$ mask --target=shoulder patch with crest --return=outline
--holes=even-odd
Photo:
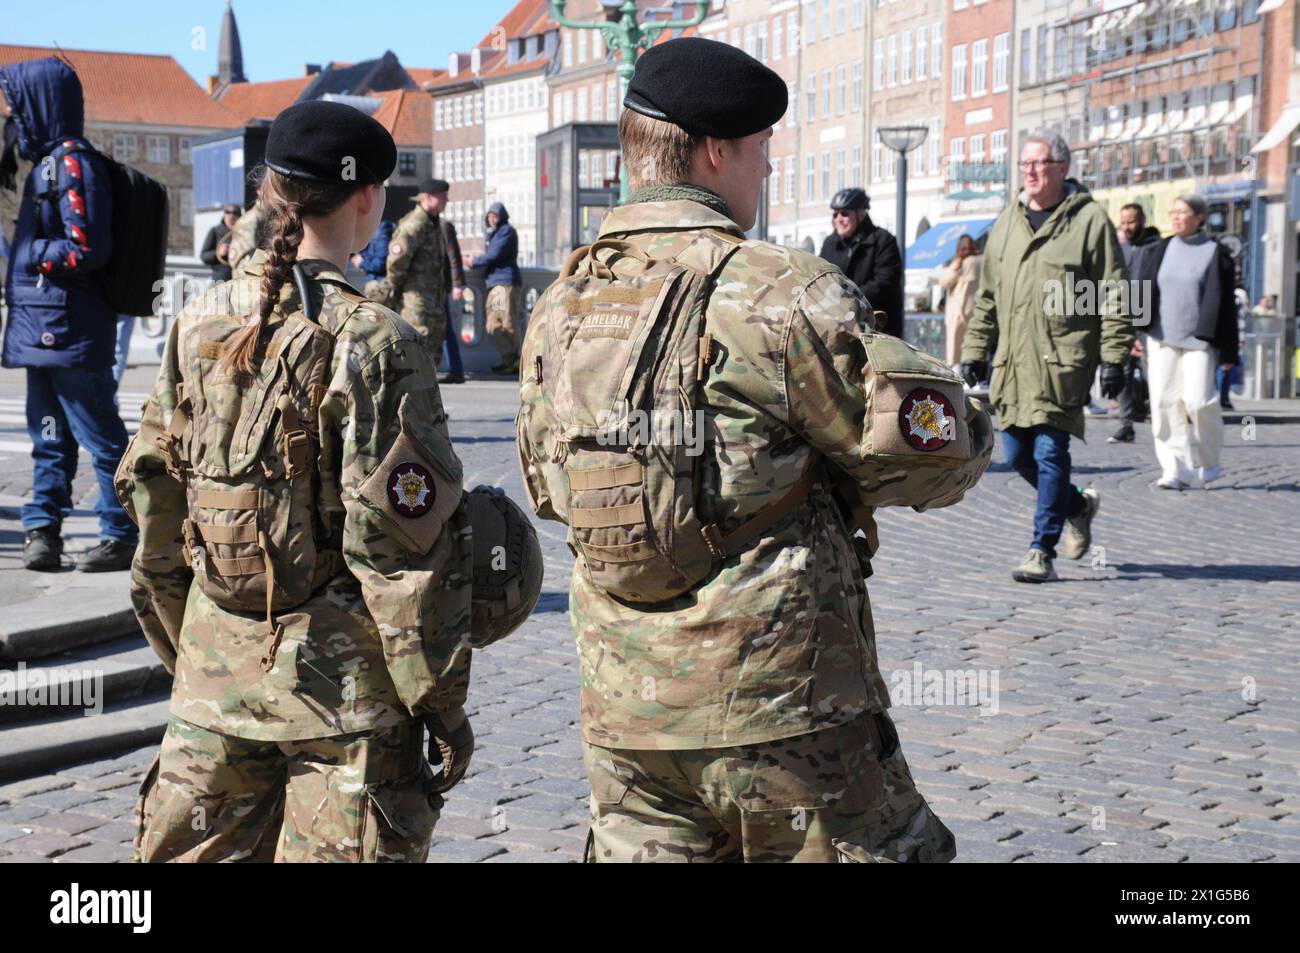
[[[433,476],[428,469],[419,463],[412,461],[407,461],[399,464],[391,469],[387,482],[387,492],[390,503],[397,514],[409,518],[418,518],[428,513],[435,503],[437,492]]]
[[[923,452],[938,450],[952,442],[956,434],[957,415],[951,401],[936,389],[918,386],[907,393],[899,407],[899,425],[902,435],[909,446]]]

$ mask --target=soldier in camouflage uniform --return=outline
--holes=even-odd
[[[228,238],[227,262],[235,276],[239,274],[241,266],[245,264],[255,251],[264,244],[264,234],[267,223],[267,213],[265,207],[256,202],[239,218],[231,229]]]
[[[450,271],[439,216],[447,201],[446,183],[431,178],[422,183],[413,208],[398,223],[389,246],[386,282],[380,293],[418,333],[436,368],[440,363],[447,319],[447,295],[450,288]]]
[[[578,556],[569,597],[580,663],[582,740],[591,789],[590,861],[946,861],[955,854],[954,839],[915,788],[887,710],[890,698],[878,666],[859,526],[874,537],[870,506],[908,504],[918,509],[955,503],[985,470],[992,446],[988,414],[962,396],[961,384],[943,364],[871,329],[871,307],[839,270],[810,254],[742,237],[753,224],[768,165],[763,144],[786,107],[786,84],[745,53],[709,40],[670,40],[644,54],[627,94],[619,135],[635,190],[629,203],[609,212],[587,257],[591,270],[552,285],[533,313],[524,344],[517,437],[525,483],[537,514],[566,522]],[[609,441],[564,425],[580,406],[605,407],[593,392],[609,374],[609,362],[583,357],[634,331],[646,305],[626,279],[648,263],[684,259],[702,244],[724,249],[706,306],[699,383],[703,443],[698,506],[721,553],[701,582],[678,597],[645,606],[610,594],[600,582],[652,559],[668,538],[688,532],[681,523],[622,545],[588,545],[587,527],[642,521],[654,498],[632,485],[662,451],[634,448],[635,463],[598,470],[574,464]],[[671,380],[694,374],[694,361],[671,363]],[[612,282],[587,295],[582,284],[612,274]],[[582,501],[595,491],[614,505],[591,508]],[[917,570],[925,584],[935,584],[919,552]]]
[[[444,792],[464,774],[474,743],[463,708],[469,678],[472,535],[433,368],[411,327],[349,286],[341,273],[349,255],[372,235],[384,205],[383,182],[397,162],[391,136],[373,119],[343,104],[310,101],[284,111],[270,130],[260,204],[270,218],[270,242],[246,264],[243,277],[213,287],[178,316],[140,428],[118,472],[119,495],[143,530],[132,573],[133,604],[147,638],[175,676],[168,725],[159,758],[144,781],[137,813],[137,857],[145,861],[276,860],[349,861],[424,860]],[[265,591],[265,619],[256,597],[247,612],[227,608],[237,586],[255,595]],[[345,185],[335,181],[342,156],[355,157],[359,175]],[[435,777],[423,750],[427,725],[444,771]],[[282,565],[313,540],[303,572],[285,572]],[[273,595],[296,585],[306,598],[276,606]],[[282,396],[261,397],[277,374],[288,375]],[[318,366],[320,382],[306,386],[296,368]],[[334,247],[340,234],[352,234],[352,247]]]

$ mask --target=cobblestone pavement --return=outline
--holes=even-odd
[[[1134,445],[1106,445],[1110,423],[1094,421],[1091,444],[1074,443],[1076,482],[1095,485],[1103,496],[1091,554],[1079,563],[1058,563],[1061,582],[1037,587],[1015,584],[1008,575],[1031,539],[1032,503],[1029,487],[1006,470],[991,472],[963,504],[930,514],[889,511],[881,515],[881,550],[871,582],[881,666],[896,691],[893,713],[918,784],[958,839],[959,861],[1300,861],[1300,702],[1295,638],[1300,632],[1300,425],[1228,429],[1224,480],[1210,489],[1175,493],[1152,489],[1156,469],[1146,426]],[[549,562],[541,604],[524,629],[476,657],[470,703],[478,744],[469,779],[448,796],[430,861],[565,861],[579,858],[585,834],[587,788],[577,733],[577,673],[565,598],[572,561],[558,525],[538,526]],[[0,861],[124,859],[134,788],[153,751],[145,749],[0,788]],[[482,382],[444,389],[468,483],[497,482],[522,499],[513,443],[514,390],[510,384]],[[928,691],[935,675],[970,671],[994,692],[984,710]]]

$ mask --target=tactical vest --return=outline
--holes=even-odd
[[[790,491],[726,535],[700,511],[702,453],[691,453],[692,446],[703,448],[704,435],[695,433],[703,386],[718,352],[704,318],[716,278],[744,240],[719,230],[702,230],[674,259],[653,260],[629,242],[605,238],[572,253],[538,318],[545,322],[544,341],[533,371],[538,383],[547,380],[553,396],[554,445],[546,450],[563,469],[566,484],[551,494],[593,586],[633,604],[654,604],[680,596],[707,579],[721,561],[740,552],[797,507],[817,479],[812,467]]]
[[[302,605],[318,587],[343,570],[341,538],[343,515],[337,475],[325,463],[338,455],[318,427],[317,411],[328,385],[335,338],[302,309],[270,324],[258,344],[258,369],[252,375],[226,369],[222,361],[233,336],[247,323],[246,315],[222,314],[204,319],[196,328],[198,342],[183,355],[182,382],[177,384],[178,404],[166,432],[156,438],[172,473],[186,488],[188,512],[182,529],[197,583],[208,598],[226,610],[264,613],[273,640],[262,662],[269,669],[282,631],[273,614]],[[308,301],[306,281],[298,270],[300,299]]]

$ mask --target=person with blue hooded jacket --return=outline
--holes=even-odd
[[[61,568],[61,522],[72,510],[72,486],[81,446],[89,451],[99,486],[100,543],[80,557],[77,568],[86,572],[129,569],[137,540],[137,530],[114,494],[113,476],[127,445],[127,433],[116,408],[113,372],[118,318],[106,299],[102,271],[111,254],[112,197],[109,167],[84,137],[84,104],[81,84],[74,71],[61,60],[47,58],[0,67],[0,111],[16,132],[7,163],[12,169],[15,151],[35,164],[25,183],[6,276],[9,310],[2,348],[2,366],[27,369],[26,413],[34,464],[33,496],[23,507],[24,562],[28,569],[51,571]]]
[[[513,375],[518,373],[519,352],[517,318],[522,292],[522,280],[518,262],[518,234],[509,221],[509,215],[503,203],[493,201],[486,215],[487,243],[484,253],[470,261],[471,267],[484,269],[487,294],[485,303],[486,331],[501,357],[501,363],[491,369],[493,373]]]

